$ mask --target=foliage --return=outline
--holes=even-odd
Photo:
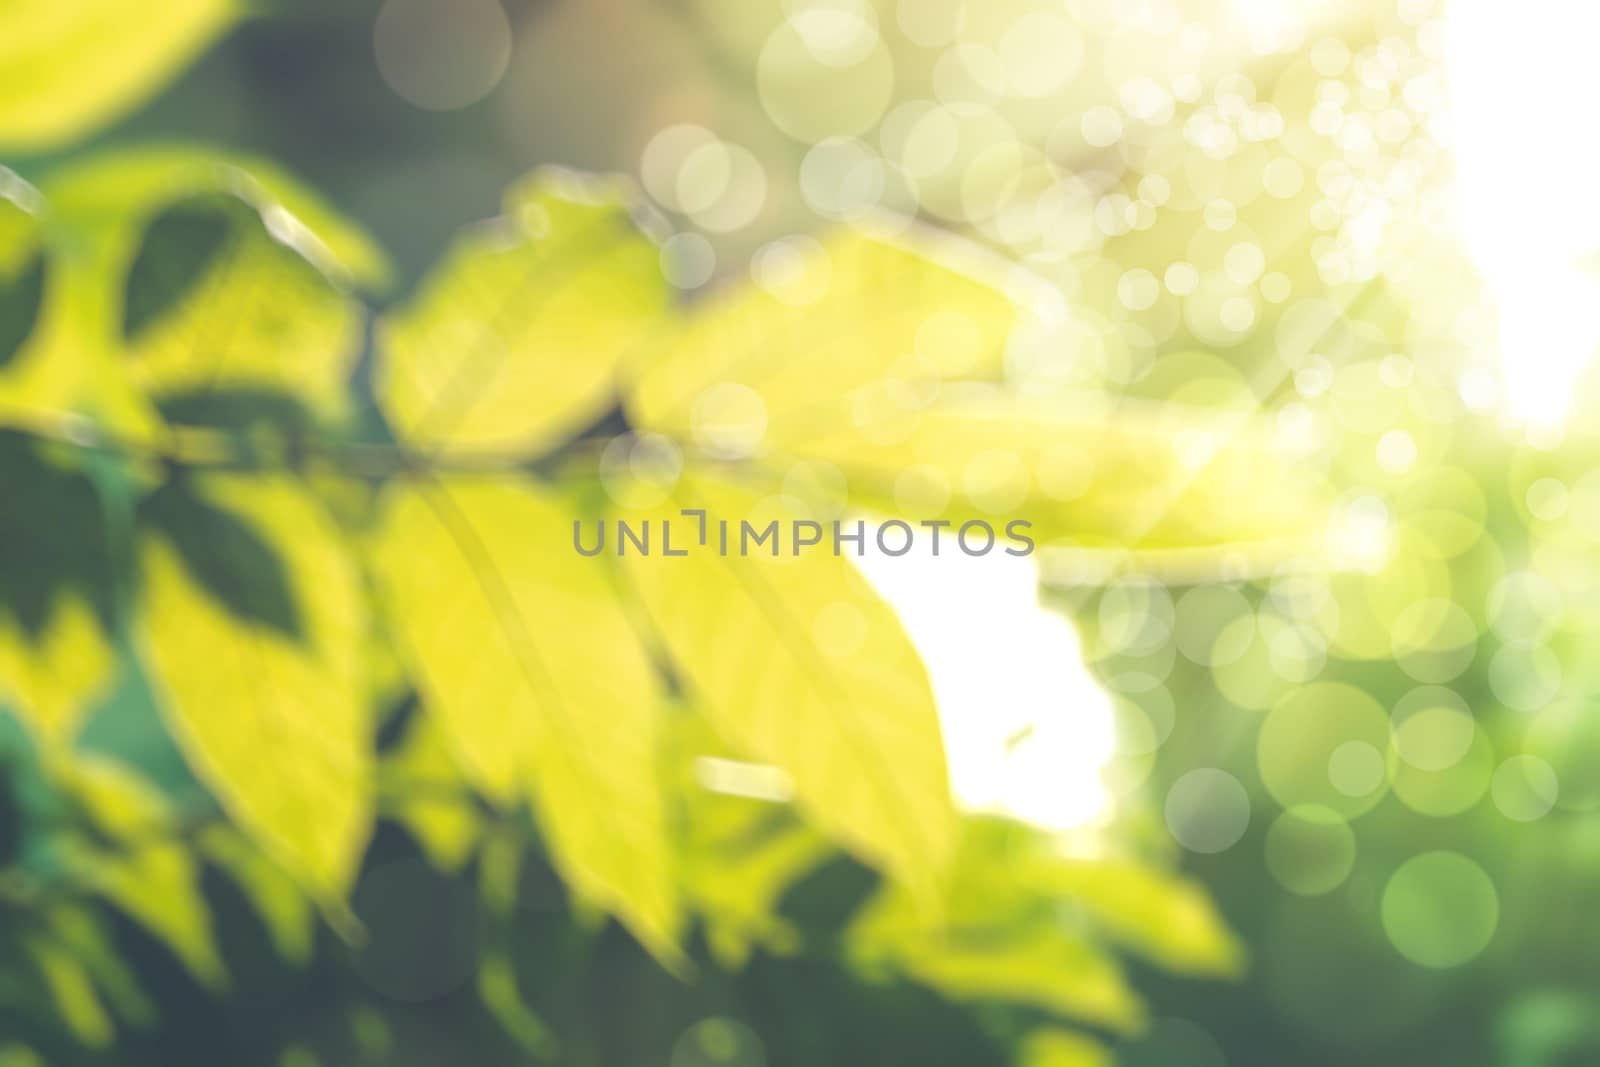
[[[1345,229],[1316,219],[1349,189],[1406,187],[1405,175],[1350,173],[1363,126],[1313,139],[1344,96],[1391,117],[1375,68],[1404,60],[1404,28],[1354,58],[1347,92],[1327,56],[1274,55],[1177,107],[1159,53],[1114,34],[1119,63],[1156,74],[1121,86],[1126,135],[1088,152],[1077,89],[1042,98],[1015,7],[967,5],[962,77],[1014,79],[1026,98],[969,108],[925,48],[896,77],[941,98],[914,143],[959,118],[958,163],[919,174],[905,206],[1007,249],[1003,255],[900,216],[812,207],[843,224],[764,245],[747,277],[686,296],[667,283],[667,227],[623,180],[542,168],[510,184],[499,217],[467,228],[417,282],[357,226],[269,159],[188,145],[66,150],[137,106],[245,13],[220,1],[20,3],[0,12],[0,149],[61,152],[0,173],[0,934],[0,1063],[448,1059],[421,1023],[472,1034],[487,1061],[630,1062],[684,1031],[674,1063],[747,1062],[737,1027],[703,1016],[706,1003],[773,1025],[786,1063],[889,1045],[918,1062],[1097,1065],[1141,1031],[1159,1048],[1174,1000],[1261,1062],[1436,1058],[1538,1064],[1594,1046],[1584,915],[1595,888],[1593,671],[1594,440],[1518,442],[1467,397],[1460,354],[1478,295],[1445,248],[1409,248],[1375,280]],[[954,808],[927,669],[895,614],[847,559],[820,547],[777,558],[575,552],[573,524],[657,523],[686,509],[751,521],[1027,519],[1117,714],[1120,824],[1090,847]],[[729,127],[774,156],[854,119],[844,68],[775,46],[755,66],[774,141]],[[1239,847],[1174,863],[1160,815],[1143,807],[1199,764],[1230,770],[1253,805]],[[272,154],[307,165],[305,128],[348,132],[308,107],[333,75],[281,67],[269,36],[250,58],[285,96]],[[1421,843],[1470,858],[1476,881],[1388,892]],[[1455,951],[1486,884],[1503,934],[1471,970],[1424,972]],[[762,41],[759,16],[717,4],[705,48]],[[1342,744],[1375,750],[1377,785],[1351,794],[1330,770]],[[317,180],[370,222],[365,187],[332,164]],[[430,245],[448,211],[416,212],[417,247]],[[1255,135],[1289,117],[1286,154]],[[1206,1047],[1176,1041],[1171,1062],[1206,1062]],[[1048,75],[1064,51],[1037,18]],[[1160,140],[1162,105],[1189,143]],[[1182,258],[1197,296],[1163,273]],[[1376,514],[1388,542],[1361,557]],[[617,37],[659,28],[644,9]],[[1331,510],[1335,568],[1320,556]],[[321,34],[341,16],[298,14]],[[1330,509],[1320,477],[1347,489]]]
[[[755,944],[793,952],[795,938],[775,912],[786,885],[841,847],[887,875],[858,924],[860,953],[954,995],[1034,1002],[1055,1014],[1117,1029],[1135,1023],[1139,1010],[1103,943],[1123,936],[1169,966],[1230,973],[1239,953],[1203,900],[1147,870],[1041,861],[1037,879],[997,878],[993,856],[964,854],[993,833],[952,811],[929,685],[897,621],[841,556],[811,549],[792,557],[580,557],[568,541],[575,521],[702,507],[712,516],[809,515],[826,503],[780,476],[856,398],[894,383],[994,374],[1017,305],[982,282],[883,236],[842,232],[802,270],[839,263],[835,279],[794,278],[816,288],[804,316],[818,339],[771,358],[759,339],[796,336],[781,297],[755,287],[723,293],[710,308],[674,309],[622,187],[546,172],[511,191],[504,217],[468,236],[411,300],[376,319],[368,395],[357,283],[379,273],[367,243],[285,180],[193,154],[148,152],[72,165],[34,190],[11,178],[5,258],[32,328],[8,352],[6,462],[18,492],[35,494],[5,568],[9,702],[28,728],[51,794],[74,798],[105,845],[83,854],[52,836],[43,846],[63,872],[142,924],[205,981],[222,980],[191,848],[236,872],[288,958],[304,955],[301,913],[276,867],[340,929],[386,779],[404,799],[408,772],[435,775],[458,795],[403,815],[447,866],[467,859],[484,813],[532,806],[549,859],[580,903],[614,913],[668,968],[685,969],[685,920],[700,918],[734,964]],[[145,691],[204,795],[195,810],[207,833],[191,847],[156,837],[189,817],[129,766],[74,744],[110,686]],[[771,432],[762,449],[721,459],[682,410],[710,385],[739,386],[762,398]],[[106,980],[41,934],[33,954],[67,1024],[90,1044],[110,1040]],[[708,754],[769,766],[792,790],[796,810],[709,793],[683,771]],[[968,359],[896,364],[926,341],[931,314],[983,323]],[[862,646],[841,656],[809,620],[845,603],[865,622]],[[412,684],[419,701],[403,746],[377,754],[377,733]],[[1209,499],[1189,548],[1228,544]],[[483,993],[506,1016],[515,984],[489,967]],[[618,447],[668,458],[617,474]],[[1139,468],[1179,462],[1158,446],[1125,454]],[[910,270],[927,277],[906,291],[862,288]],[[210,805],[251,842],[217,834]],[[1000,939],[966,932],[972,920],[1005,927]],[[1070,920],[1054,910],[1060,900],[1083,902]],[[737,862],[712,858],[740,837]]]
[[[36,148],[74,139],[123,112],[158,87],[230,25],[242,11],[232,0],[178,0],[149,7],[104,0],[67,4],[38,0],[17,0],[4,11],[0,43],[0,146]]]

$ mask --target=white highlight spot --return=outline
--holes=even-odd
[[[1109,798],[1100,777],[1115,751],[1111,702],[1083,665],[1078,637],[1068,619],[1039,605],[1037,568],[1031,558],[1006,555],[1003,524],[996,521],[997,545],[986,556],[964,556],[949,529],[941,532],[938,557],[934,557],[930,530],[918,527],[912,550],[900,558],[879,554],[869,533],[867,555],[855,561],[872,586],[895,610],[926,665],[940,714],[955,799],[965,809],[1002,812],[1050,831],[1092,826],[1108,816]]]
[[[1600,318],[1593,313],[1600,286],[1592,258],[1600,244],[1600,199],[1592,191],[1600,166],[1600,141],[1574,132],[1585,127],[1588,106],[1600,93],[1600,67],[1593,62],[1593,43],[1600,34],[1600,7],[1563,0],[1529,0],[1512,19],[1492,4],[1450,4],[1447,20],[1449,79],[1453,101],[1458,204],[1464,237],[1495,298],[1510,411],[1537,424],[1560,423],[1567,416],[1573,385],[1600,346]]]

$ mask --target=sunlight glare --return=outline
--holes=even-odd
[[[908,554],[892,558],[880,552],[869,534],[867,554],[856,562],[874,588],[895,610],[926,665],[938,707],[955,799],[965,809],[1004,813],[1052,832],[1088,828],[1106,819],[1110,802],[1100,776],[1113,754],[1113,715],[1109,699],[1083,665],[1077,633],[1068,619],[1038,603],[1038,572],[1033,559],[1009,556],[999,549],[980,557],[967,557],[945,536],[935,558],[929,538],[917,538]]]
[[[1452,102],[1457,201],[1464,237],[1496,300],[1508,404],[1513,414],[1537,424],[1557,424],[1567,416],[1572,389],[1600,343],[1600,317],[1594,312],[1600,285],[1593,258],[1600,249],[1600,199],[1592,189],[1600,170],[1600,144],[1587,125],[1588,104],[1600,95],[1600,68],[1592,53],[1600,32],[1600,6],[1563,0],[1532,0],[1515,8],[1456,0],[1447,13],[1447,60]]]

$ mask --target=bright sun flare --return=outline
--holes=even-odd
[[[1497,309],[1509,407],[1514,414],[1537,423],[1557,423],[1567,416],[1573,385],[1600,345],[1600,278],[1595,257],[1600,251],[1600,199],[1590,189],[1600,169],[1600,142],[1584,120],[1589,104],[1600,96],[1600,70],[1591,54],[1600,30],[1600,6],[1569,0],[1530,0],[1511,11],[1501,5],[1457,0],[1448,11],[1448,76],[1451,84],[1457,200],[1464,237],[1493,294]]]
[[[1003,812],[1051,831],[1089,826],[1107,814],[1110,805],[1100,774],[1114,753],[1113,719],[1109,700],[1082,662],[1077,634],[1068,619],[1039,605],[1037,567],[1032,559],[996,554],[968,558],[946,541],[936,558],[927,539],[916,539],[907,555],[891,558],[878,551],[869,536],[867,554],[857,562],[871,584],[896,611],[927,667],[941,721],[956,802],[972,810]]]

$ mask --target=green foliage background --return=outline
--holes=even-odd
[[[625,167],[592,124],[649,100],[628,78],[589,98],[541,100],[517,137],[486,106],[430,116],[391,94],[371,64],[372,5],[286,5],[248,14],[209,0],[145,7],[101,0],[71,8],[25,1],[0,13],[0,260],[1,590],[0,1063],[174,1063],[962,1063],[1578,1063],[1591,1053],[1594,731],[1586,711],[1587,614],[1540,611],[1545,588],[1586,589],[1592,548],[1580,505],[1547,521],[1527,501],[1541,477],[1581,488],[1588,444],[1533,449],[1458,406],[1450,355],[1418,364],[1404,404],[1354,430],[1315,462],[1291,462],[1267,441],[1274,392],[1240,403],[1239,379],[1269,361],[1265,346],[1188,352],[1129,387],[1030,394],[1006,383],[1006,344],[1051,315],[1058,277],[1017,273],[981,226],[823,225],[782,200],[763,228],[813,230],[819,247],[777,289],[729,274],[709,295],[682,298],[662,275],[663,220],[625,182],[546,166]],[[908,468],[960,475],[997,448],[1018,459],[1027,488],[1013,508],[1061,551],[1051,598],[1080,621],[1093,668],[1119,699],[1118,818],[1087,855],[1017,822],[953,809],[928,679],[897,619],[843,559],[579,559],[567,538],[572,522],[701,506],[722,517],[825,517],[852,509],[930,519],[987,510],[981,486],[934,507],[895,489]],[[1338,892],[1286,893],[1262,817],[1233,849],[1176,861],[1158,799],[1195,766],[1229,768],[1267,811],[1308,803],[1360,828],[1361,848]],[[1389,915],[1385,882],[1408,858],[1442,848],[1469,854],[1500,889],[1492,949],[1463,967],[1424,968],[1390,942],[1451,947],[1462,912],[1448,899]],[[1466,698],[1488,754],[1465,770],[1413,781],[1391,747],[1387,710],[1432,678]],[[1296,585],[1326,526],[1366,507],[1372,437],[1405,426],[1426,446],[1416,478],[1382,485],[1401,547],[1376,569],[1323,559]],[[1341,742],[1361,699],[1381,704],[1384,793],[1358,809],[1315,783],[1325,738],[1298,731],[1288,756],[1262,740],[1304,700]],[[1354,382],[1441,299],[1382,281],[1327,292],[1347,312],[1313,341]],[[732,100],[750,96],[740,44],[757,16],[668,3],[594,16],[674,29],[659,62],[712,69]],[[1524,827],[1486,800],[1495,764],[1526,750],[1560,774],[1561,810]],[[705,447],[693,398],[731,381],[765,413],[761,451]],[[778,769],[782,800],[736,797],[704,786],[707,757]],[[1529,732],[1506,705],[1546,668],[1516,621],[1557,658],[1563,697]],[[807,620],[845,603],[864,621],[861,649],[835,657]],[[1093,460],[1090,488],[1063,501],[1040,472],[1065,449]],[[910,359],[932,314],[964,322],[956,360]],[[1249,610],[1246,652],[1175,654],[1183,631],[1227,632]],[[563,4],[513,11],[528,42],[572,32]],[[932,387],[936,402],[861,419],[856,401]],[[1321,642],[1282,670],[1268,617]],[[1287,881],[1314,877],[1331,837],[1310,832]],[[1119,251],[1124,265],[1162,259],[1161,225]],[[1292,246],[1273,263],[1306,287],[1320,284]],[[1172,733],[1158,751],[1126,741],[1163,720]],[[1226,442],[1197,465],[1182,458],[1195,437]],[[776,157],[794,148],[772,130],[749,137]],[[751,251],[737,234],[718,245],[725,263]],[[845,489],[794,475],[842,472]]]

